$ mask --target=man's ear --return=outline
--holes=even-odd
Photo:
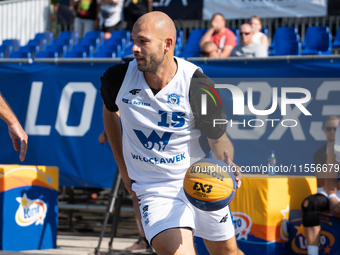
[[[169,37],[165,39],[165,45],[164,52],[169,52],[174,46],[173,39],[170,37]]]

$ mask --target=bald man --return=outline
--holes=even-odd
[[[158,255],[172,254],[195,255],[193,235],[202,237],[210,254],[216,255],[227,254],[238,254],[231,214],[228,206],[214,212],[205,212],[191,205],[183,192],[183,181],[186,171],[192,163],[206,156],[210,148],[214,158],[222,160],[236,167],[232,161],[234,151],[233,146],[226,134],[226,125],[213,125],[213,119],[225,119],[226,115],[221,104],[215,105],[215,99],[207,98],[207,114],[201,114],[201,95],[205,90],[212,94],[217,93],[214,88],[215,84],[195,65],[182,59],[174,57],[174,50],[176,38],[176,30],[173,21],[163,12],[150,12],[140,17],[134,25],[131,36],[134,41],[132,51],[136,59],[128,63],[110,67],[101,78],[101,94],[104,102],[103,113],[105,129],[116,161],[126,188],[130,193],[138,195],[142,222],[146,238],[152,245]],[[208,148],[202,148],[201,136],[206,137]],[[239,188],[241,184],[238,176],[237,183]]]
[[[254,43],[252,40],[253,32],[252,28],[250,24],[247,23],[240,26],[240,44],[233,48],[231,52],[230,56],[243,57],[267,57],[268,55],[267,51],[263,46],[262,44],[258,43]]]

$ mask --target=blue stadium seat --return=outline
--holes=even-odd
[[[185,46],[183,48],[181,55],[181,57],[185,58],[185,59],[189,57],[200,57],[200,51],[199,42],[200,40],[207,30],[208,29],[192,29],[190,33]]]
[[[262,28],[261,31],[263,33],[268,37],[268,28]]]
[[[1,45],[0,48],[0,52],[2,52],[3,58],[9,58],[13,50],[13,47],[10,45]]]
[[[58,52],[48,51],[41,51],[37,53],[36,58],[58,58]]]
[[[25,45],[27,46],[23,46],[19,48],[19,51],[22,52],[29,52],[31,53],[31,57],[34,58],[36,57],[36,55],[40,50],[39,46],[35,45]]]
[[[275,54],[272,55],[274,56],[293,55],[301,55],[301,42],[294,40],[286,40],[284,41],[277,41],[276,43],[275,50]]]
[[[200,52],[202,51],[195,49],[193,50],[188,47],[188,45],[186,45],[183,50],[180,56],[181,57],[186,59],[192,57],[201,57]]]
[[[318,32],[308,34],[308,36],[305,41],[306,41],[305,47],[302,53],[302,55],[328,55],[332,54],[332,34],[329,32],[322,31],[318,31]]]
[[[34,38],[35,39],[46,39],[47,45],[50,45],[53,41],[53,33],[49,31],[45,31],[47,32],[37,33]]]
[[[42,51],[46,49],[47,47],[47,40],[42,38],[40,39],[34,39],[28,40],[30,41],[26,44],[28,45],[39,46],[39,50]]]
[[[340,48],[340,26],[337,31],[333,42],[332,45],[333,48]]]
[[[20,45],[20,40],[18,39],[5,39],[7,40],[3,40],[2,45],[7,46],[12,46],[12,50],[15,51],[17,51],[19,49]]]
[[[59,38],[73,39],[71,40],[73,40],[73,44],[75,45],[79,43],[79,35],[77,31],[62,31],[59,35],[58,39]]]
[[[70,51],[66,53],[65,58],[87,58],[87,53],[84,51]]]
[[[290,36],[288,35],[293,36],[294,34],[299,35],[298,30],[298,28],[294,26],[287,26],[283,27],[279,27],[275,30],[271,45],[269,46],[269,50],[273,50],[275,48],[275,44],[276,40],[281,40],[287,38],[285,39],[292,40],[288,38]]]
[[[101,51],[108,51],[115,52],[117,58],[121,58],[122,56],[122,50],[121,45],[117,45],[104,43],[101,47],[100,50]]]
[[[236,40],[237,46],[239,44],[240,32],[238,28],[228,28],[235,34],[236,38]]]
[[[301,45],[303,50],[306,46],[307,41],[310,37],[312,40],[313,34],[320,32],[330,32],[330,30],[328,26],[320,25],[318,26],[311,26],[307,27],[305,35],[305,38]]]
[[[132,52],[132,48],[134,44],[132,40],[131,44],[130,44],[126,47],[125,51],[122,55],[122,57],[123,57],[133,54]]]
[[[74,42],[72,38],[61,38],[59,37],[55,39],[52,44],[55,45],[61,45],[66,46],[68,51],[72,50],[73,46],[74,46]]]
[[[208,29],[192,29],[190,33],[186,43],[186,46],[189,45],[196,48],[197,49],[199,49],[199,42],[200,40],[207,30]]]
[[[67,46],[65,45],[58,45],[50,44],[52,45],[48,45],[46,51],[52,52],[56,52],[58,53],[58,57],[60,58],[64,57],[67,51]]]
[[[295,41],[300,42],[300,35],[298,34],[292,33],[288,33],[286,34],[281,34],[276,37],[276,42],[274,43],[275,47],[273,47],[271,53],[270,51],[269,56],[273,56],[276,55],[276,43],[278,42]]]
[[[116,58],[116,54],[114,52],[110,51],[98,51],[94,54],[94,58]]]
[[[177,29],[176,32],[176,36],[177,40],[176,38],[176,43],[180,48],[181,50],[183,46],[184,36],[183,30],[179,29]]]
[[[0,51],[0,58],[4,58],[4,53]]]
[[[74,51],[86,52],[86,55],[90,58],[92,58],[93,57],[94,49],[92,45],[80,44],[78,44],[73,47],[73,51]]]
[[[104,42],[104,32],[100,30],[95,30],[87,32],[84,38],[82,39],[86,38],[99,39],[99,46],[101,46]]]
[[[107,39],[103,45],[101,47],[104,45],[120,45],[121,47],[121,52],[125,52],[126,48],[126,39],[124,38],[110,37],[112,38]]]
[[[111,38],[109,39],[114,38],[124,38],[126,41],[126,46],[130,44],[131,40],[131,35],[129,30],[115,30],[111,32]]]
[[[87,38],[85,37],[81,39],[79,44],[84,45],[92,45],[93,47],[94,52],[99,49],[101,44],[100,43],[100,39],[98,38]]]
[[[177,44],[175,44],[174,55],[174,56],[179,57],[181,54],[180,46]]]
[[[14,51],[10,56],[10,58],[32,58],[31,53],[28,51]]]

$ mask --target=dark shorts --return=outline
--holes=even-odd
[[[112,31],[119,30],[121,22],[120,24],[120,22],[115,25],[110,27],[105,27],[105,23],[103,26],[103,29],[102,29],[104,33],[111,33]]]

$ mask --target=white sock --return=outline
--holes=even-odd
[[[307,246],[308,255],[316,255],[320,254],[318,252],[318,246],[310,245]]]

